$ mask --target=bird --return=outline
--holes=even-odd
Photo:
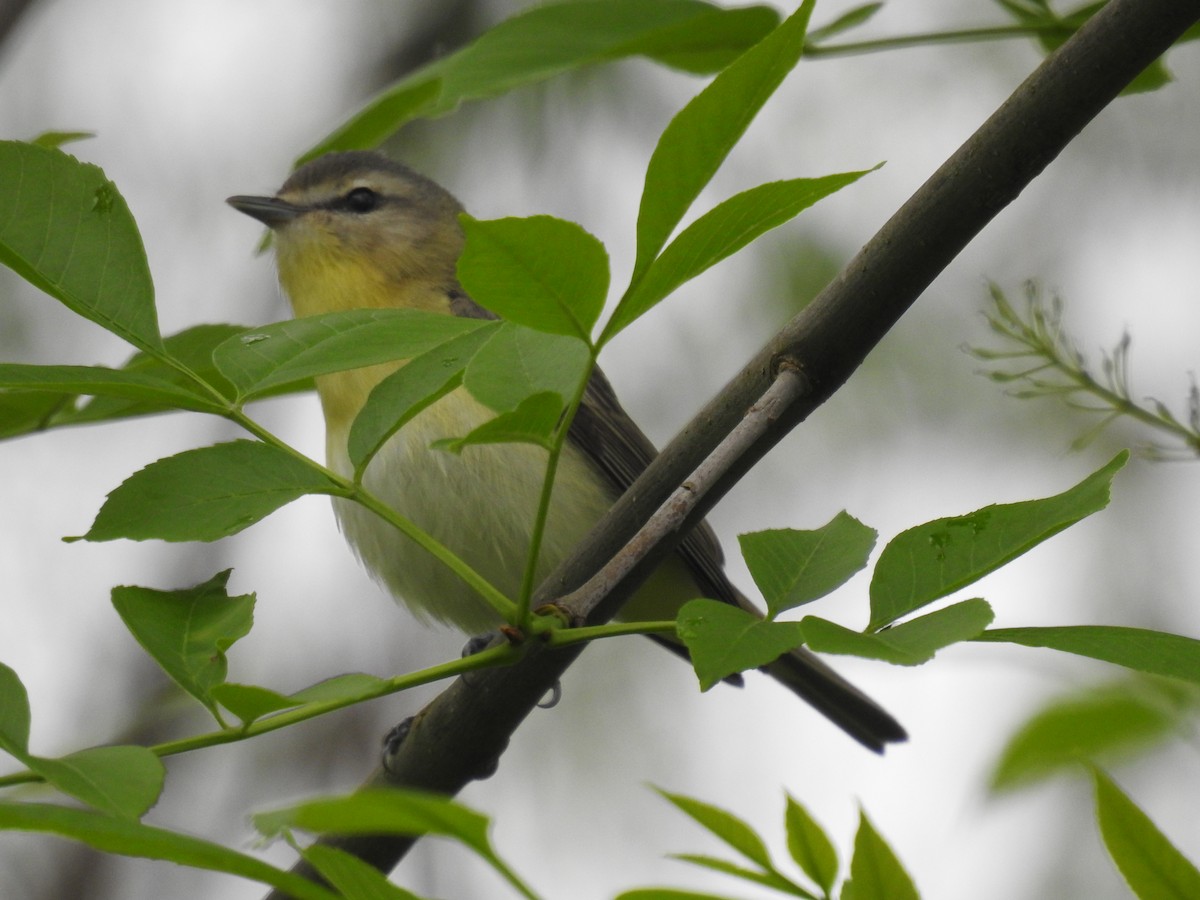
[[[471,299],[458,281],[456,267],[465,242],[459,201],[441,185],[377,151],[352,150],[328,153],[298,167],[273,196],[237,195],[226,200],[232,207],[265,225],[272,231],[279,281],[296,317],[354,309],[414,309],[470,318],[497,318]],[[391,437],[364,471],[363,486],[448,547],[510,598],[519,592],[547,459],[545,449],[528,443],[469,445],[456,454],[430,447],[434,441],[462,437],[495,414],[460,386],[416,415]],[[570,428],[557,471],[537,571],[540,579],[560,563],[654,458],[658,450],[624,410],[604,372],[595,367]],[[372,512],[346,498],[334,498],[335,514],[346,538],[369,572],[420,619],[452,624],[471,635],[497,627],[499,614],[445,565]],[[877,752],[908,737],[903,727],[884,709],[805,648],[797,648],[762,668],[860,743]],[[685,601],[704,596],[758,612],[725,575],[721,547],[708,523],[699,524],[638,590],[621,614],[632,621],[671,618]],[[325,417],[327,466],[348,478],[355,472],[346,447],[351,425],[373,387],[403,364],[397,362],[317,376],[316,387]]]

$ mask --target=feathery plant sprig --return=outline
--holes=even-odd
[[[1025,284],[1025,309],[1019,312],[995,283],[988,286],[996,309],[987,316],[990,327],[1013,349],[967,348],[971,354],[995,367],[982,373],[997,383],[1018,385],[1009,392],[1019,398],[1059,396],[1069,407],[1101,416],[1099,421],[1071,443],[1074,450],[1085,446],[1122,415],[1171,436],[1184,446],[1148,441],[1140,452],[1152,459],[1180,459],[1200,456],[1200,392],[1193,374],[1187,398],[1186,425],[1161,401],[1148,397],[1143,404],[1133,399],[1130,383],[1129,349],[1132,341],[1127,330],[1110,351],[1102,351],[1100,373],[1095,375],[1087,360],[1063,326],[1063,302],[1057,294],[1046,299],[1039,284],[1031,281]]]

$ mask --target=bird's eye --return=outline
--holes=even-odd
[[[375,209],[380,205],[381,197],[376,191],[366,187],[357,187],[346,194],[343,199],[344,207],[351,212],[360,213],[366,213]]]

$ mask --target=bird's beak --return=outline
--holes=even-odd
[[[238,195],[227,198],[226,202],[237,210],[261,222],[273,230],[289,223],[304,212],[304,208],[273,197]]]

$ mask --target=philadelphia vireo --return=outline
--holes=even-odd
[[[280,281],[297,316],[360,308],[412,308],[465,317],[494,317],[470,300],[456,280],[456,264],[464,244],[458,201],[434,182],[375,152],[330,153],[297,169],[274,197],[234,196],[227,202],[273,230]],[[476,445],[456,454],[430,449],[435,440],[460,437],[494,415],[461,387],[430,406],[401,428],[371,462],[364,479],[366,488],[435,537],[511,598],[519,591],[546,462],[546,451],[530,444]],[[620,406],[603,374],[596,371],[574,422],[557,473],[539,566],[539,579],[553,569],[652,460],[657,450]],[[496,612],[446,567],[369,510],[347,500],[334,499],[336,515],[347,538],[368,569],[421,618],[451,623],[472,634],[498,625]],[[905,738],[905,731],[889,714],[805,650],[782,656],[764,669],[863,744],[875,750]],[[662,610],[702,595],[750,609],[754,608],[723,574],[721,551],[713,532],[704,524],[693,532],[626,606],[626,618],[638,618],[639,604],[663,619]],[[346,448],[350,426],[372,388],[402,362],[319,376],[317,388],[326,418],[328,466],[349,478],[353,472]]]

